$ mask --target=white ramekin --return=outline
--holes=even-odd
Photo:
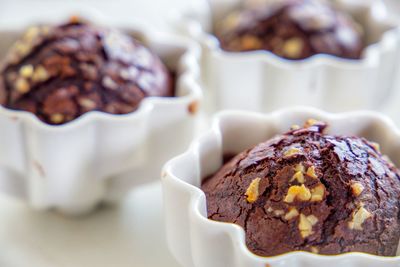
[[[331,114],[312,108],[303,108],[299,107],[281,110],[265,115],[243,111],[225,111],[216,116],[213,123],[212,129],[192,143],[188,151],[168,162],[163,169],[162,180],[164,200],[167,237],[169,248],[181,265],[187,267],[286,267],[333,267],[337,266],[360,267],[400,267],[400,257],[382,257],[359,253],[351,253],[335,256],[325,256],[317,255],[306,252],[294,252],[274,257],[264,257],[256,256],[247,249],[245,242],[245,232],[240,226],[229,223],[218,222],[207,219],[206,202],[205,194],[199,187],[203,179],[214,173],[222,166],[223,156],[227,154],[238,153],[272,137],[276,134],[285,132],[294,124],[301,125],[306,119],[313,118],[327,122],[329,126],[327,130],[332,134],[354,135],[363,137],[379,143],[384,154],[388,155],[395,164],[400,165],[400,131],[387,117],[371,111]]]
[[[322,54],[303,60],[296,61],[283,59],[267,51],[229,52],[222,50],[216,37],[212,35],[213,23],[217,23],[228,12],[246,0],[209,0],[209,6],[206,1],[188,9],[172,12],[171,17],[177,32],[189,37],[201,44],[202,48],[202,78],[204,86],[215,101],[214,105],[217,110],[234,108],[255,111],[270,111],[278,108],[295,105],[309,105],[331,111],[344,111],[360,109],[378,109],[383,106],[391,91],[396,87],[400,88],[393,78],[400,73],[398,69],[400,58],[400,23],[386,15],[388,11],[381,0],[331,0],[337,6],[355,17],[361,24],[366,32],[366,40],[369,44],[360,60],[350,60]]]
[[[124,115],[113,115],[100,112],[90,112],[69,123],[59,126],[53,126],[43,123],[33,114],[22,111],[16,111],[0,107],[0,163],[1,167],[0,190],[23,197],[33,208],[41,210],[53,208],[63,213],[73,215],[87,212],[94,208],[99,202],[116,200],[135,184],[156,180],[166,160],[183,151],[190,142],[194,134],[194,125],[197,119],[197,109],[202,97],[198,82],[199,70],[198,58],[200,50],[196,44],[178,36],[163,34],[141,28],[129,32],[140,37],[145,44],[158,54],[169,67],[177,73],[176,98],[150,97],[143,100],[137,111]],[[6,47],[18,36],[17,32],[2,30],[0,34],[0,55],[4,55]]]

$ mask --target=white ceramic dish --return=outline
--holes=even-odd
[[[379,143],[384,154],[388,155],[396,165],[400,167],[400,130],[386,117],[374,112],[358,112],[334,114],[327,113],[311,108],[293,108],[277,111],[266,115],[240,111],[225,111],[216,116],[211,130],[192,143],[188,151],[165,164],[162,177],[165,211],[167,239],[170,250],[183,267],[246,267],[251,266],[258,267],[318,267],[322,266],[331,267],[337,266],[360,267],[394,267],[400,266],[400,257],[381,257],[360,253],[350,253],[337,256],[322,256],[304,252],[295,252],[273,257],[260,257],[253,254],[246,247],[244,230],[238,225],[207,220],[206,202],[205,195],[199,188],[202,179],[214,173],[222,166],[223,156],[232,153],[236,154],[289,129],[292,124],[302,124],[306,119],[311,118],[328,122],[329,126],[328,132],[333,134],[358,135]]]
[[[167,159],[183,150],[190,141],[194,133],[194,124],[197,118],[196,109],[201,99],[201,91],[196,81],[199,70],[197,60],[199,50],[196,45],[179,37],[153,32],[143,28],[131,34],[137,35],[164,60],[167,65],[177,73],[176,98],[161,98],[151,97],[143,100],[138,110],[127,115],[112,115],[100,112],[90,112],[71,122],[60,126],[52,126],[42,123],[31,113],[11,110],[0,107],[0,166],[8,172],[8,182],[4,182],[3,189],[16,195],[22,196],[36,209],[45,209],[54,208],[64,213],[78,214],[90,211],[95,205],[104,200],[109,201],[118,198],[134,184],[148,181],[158,176],[162,165]],[[18,34],[14,32],[0,31],[0,47],[3,55],[6,48]]]
[[[349,60],[327,55],[317,55],[305,60],[297,61],[286,60],[265,51],[235,52],[228,52],[221,49],[218,40],[212,34],[213,24],[219,21],[228,12],[241,4],[244,0],[209,0],[209,4],[198,4],[191,9],[182,10],[174,13],[172,18],[178,31],[184,35],[194,39],[202,45],[202,66],[204,87],[208,89],[215,100],[214,106],[218,110],[236,108],[255,111],[269,111],[286,106],[297,105],[310,105],[330,111],[343,111],[361,109],[377,109],[382,108],[390,93],[396,85],[394,78],[398,72],[400,44],[400,34],[399,23],[389,18],[385,6],[381,0],[331,0],[338,7],[353,15],[363,26],[366,33],[368,46],[365,50],[361,60]]]

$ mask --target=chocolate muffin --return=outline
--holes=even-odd
[[[234,11],[217,23],[216,34],[224,50],[233,51],[266,50],[287,59],[304,59],[317,54],[328,54],[351,59],[359,59],[364,47],[362,29],[351,17],[336,9],[324,1],[320,0],[250,0],[240,9]]]
[[[35,114],[43,121],[50,124],[62,124],[70,121],[87,112],[96,110],[114,114],[123,114],[135,111],[144,98],[150,96],[173,96],[173,80],[168,70],[159,57],[152,52],[138,41],[127,35],[112,29],[95,26],[73,17],[69,23],[55,27],[39,26],[28,29],[21,39],[17,41],[8,54],[0,69],[0,103],[10,109],[30,111]]]
[[[326,123],[309,120],[303,128],[295,127],[289,132],[275,137],[235,156],[230,160],[214,175],[204,181],[201,188],[206,193],[208,217],[213,220],[238,224],[245,229],[247,247],[257,255],[272,256],[292,251],[308,251],[321,254],[336,254],[348,252],[362,252],[385,256],[394,256],[398,245],[400,232],[399,210],[400,192],[400,172],[379,150],[378,145],[363,138],[351,136],[335,136],[324,134]]]

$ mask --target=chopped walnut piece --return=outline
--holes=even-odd
[[[297,199],[301,201],[309,201],[311,198],[311,193],[309,189],[302,184],[303,185],[299,186],[295,185],[290,187],[284,200],[284,202],[288,203],[292,203],[295,199]]]
[[[360,196],[364,189],[364,186],[362,184],[358,182],[355,182],[351,184],[351,188],[353,195],[357,197]]]
[[[259,193],[259,185],[261,178],[256,178],[254,179],[253,179],[246,191],[245,196],[246,194],[246,199],[249,203],[253,203],[254,202],[258,199]]]
[[[284,42],[282,49],[283,55],[289,58],[297,58],[301,55],[303,48],[304,44],[302,40],[299,38],[294,37],[296,38],[291,38]]]
[[[28,82],[25,78],[18,78],[16,81],[15,86],[16,90],[21,93],[26,93],[30,91],[30,86]]]
[[[24,35],[24,39],[25,37],[28,41],[32,41],[35,38],[40,34],[40,28],[36,26],[32,26],[28,28]]]
[[[370,142],[372,147],[378,152],[381,152],[380,147],[380,145],[378,143],[374,142]]]
[[[20,68],[19,73],[23,78],[28,78],[32,77],[33,73],[34,73],[34,69],[32,65],[28,64],[29,65],[24,65],[24,66]]]
[[[108,76],[104,76],[102,80],[102,84],[105,88],[113,90],[117,90],[119,86],[112,78]]]
[[[324,197],[325,193],[325,186],[322,184],[320,184],[315,187],[311,189],[311,201],[315,202],[322,201]]]
[[[50,116],[50,121],[56,124],[60,123],[64,121],[64,116],[62,114],[58,113],[54,114]]]
[[[32,79],[35,82],[43,82],[49,79],[50,76],[46,69],[42,66],[40,65],[36,67],[33,74]]]
[[[296,124],[292,125],[290,129],[292,130],[296,130],[300,129],[300,126]]]
[[[305,167],[300,163],[296,165],[294,169],[295,169],[295,173],[290,181],[291,182],[295,180],[296,180],[301,184],[303,184],[305,181],[303,173],[304,174]]]
[[[246,35],[241,38],[241,45],[242,49],[246,50],[259,49],[262,47],[262,42],[255,36],[250,35]]]
[[[289,211],[285,214],[284,219],[288,221],[298,216],[299,214],[298,210],[294,207],[289,208]]]
[[[292,147],[290,148],[284,152],[284,156],[287,157],[288,157],[301,153],[301,150],[299,148],[295,147]]]
[[[306,174],[310,177],[316,179],[318,179],[318,177],[315,172],[315,166],[310,166],[307,170]]]
[[[195,100],[193,101],[189,104],[188,109],[189,113],[194,115],[195,114],[198,112],[200,104],[199,101]]]
[[[306,122],[304,124],[304,128],[307,128],[317,124],[321,122],[315,119],[309,118],[311,119],[306,120]]]
[[[88,98],[82,98],[78,100],[79,105],[87,109],[92,109],[96,108],[96,102]]]
[[[307,215],[307,219],[313,226],[318,222],[318,218],[317,217],[313,215],[309,215],[308,217]]]
[[[76,15],[71,15],[69,19],[70,23],[75,23],[73,24],[80,23],[82,21],[80,17]]]
[[[275,210],[274,212],[275,216],[281,216],[285,214],[286,213],[282,210]]]
[[[21,41],[17,41],[14,46],[14,48],[16,52],[18,55],[23,56],[29,53],[29,52],[31,48],[31,46],[27,45],[25,42]]]
[[[350,229],[359,230],[363,230],[362,225],[368,218],[372,217],[372,214],[362,206],[360,208],[352,213],[352,221],[350,221],[348,225]]]
[[[304,214],[300,214],[300,218],[298,227],[300,231],[302,237],[305,238],[309,236],[314,233],[312,229],[313,226],[318,222],[318,218],[313,215],[305,216]]]
[[[303,184],[305,180],[304,181],[304,176],[302,172],[301,171],[297,171],[293,176],[291,180],[289,181],[293,181],[296,180],[301,184]]]
[[[299,171],[303,173],[305,172],[305,168],[302,163],[300,163],[295,166],[295,171]]]
[[[319,253],[319,251],[318,247],[314,246],[311,246],[310,249],[312,253],[317,254]]]

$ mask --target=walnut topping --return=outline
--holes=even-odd
[[[282,210],[275,210],[274,212],[275,216],[281,216],[285,214],[286,213]]]
[[[31,26],[33,27],[28,28],[24,35],[24,39],[25,38],[30,41],[37,37],[40,33],[40,28],[36,26]]]
[[[357,197],[360,196],[364,189],[364,186],[362,184],[358,182],[355,182],[351,184],[351,188],[353,195]]]
[[[352,215],[352,221],[350,221],[348,225],[350,229],[359,230],[363,230],[362,225],[368,218],[372,217],[372,214],[362,206],[358,209],[359,210],[353,212]]]
[[[21,93],[26,93],[30,91],[30,86],[28,82],[25,78],[18,78],[16,81],[15,86],[16,90]]]
[[[245,196],[246,194],[246,199],[249,203],[253,203],[258,199],[259,193],[259,185],[261,178],[257,178],[253,179],[246,191]]]
[[[81,22],[81,18],[80,17],[76,15],[72,15],[72,17],[71,15],[69,19],[70,23],[71,23],[75,24]]]
[[[24,66],[20,68],[19,73],[23,78],[28,78],[32,77],[33,73],[34,73],[34,69],[32,65],[28,64],[29,65],[24,65]]]
[[[32,46],[35,42],[37,37],[41,35],[44,35],[48,33],[48,28],[42,27],[30,27],[25,33],[22,38],[22,39],[17,41],[13,46],[13,50],[15,54],[13,55],[11,60],[15,63],[18,61],[21,56],[25,56],[31,51],[32,47]]]
[[[310,166],[307,170],[306,174],[310,177],[315,179],[319,179],[318,178],[315,172],[315,166]]]
[[[40,65],[36,67],[33,74],[32,79],[35,82],[43,82],[49,79],[49,74],[45,68],[42,66]]]
[[[309,201],[311,198],[311,193],[309,189],[302,184],[303,185],[299,186],[295,185],[290,187],[286,196],[284,200],[287,203],[291,203],[296,199],[300,200],[301,201]]]
[[[304,173],[305,171],[305,167],[301,164],[303,163],[300,163],[295,166],[295,170],[296,172],[300,172]]]
[[[325,186],[322,184],[320,184],[315,187],[311,189],[311,201],[315,202],[320,201],[322,201],[324,197],[325,191]]]
[[[92,109],[96,108],[96,102],[88,98],[82,98],[78,100],[80,106],[81,106],[87,109]]]
[[[318,218],[313,215],[305,216],[304,214],[300,214],[300,218],[298,227],[300,231],[302,237],[305,238],[309,236],[314,233],[312,229],[313,226],[318,222]]]
[[[113,90],[117,90],[118,89],[118,85],[111,77],[107,76],[104,76],[102,80],[102,84],[105,88]]]
[[[137,67],[135,67],[131,66],[131,67],[121,70],[120,75],[123,79],[128,80],[134,80],[138,77],[139,73],[139,71]]]
[[[18,53],[18,55],[23,55],[21,56],[28,54],[31,48],[30,46],[21,41],[17,41],[14,46],[13,48],[15,49],[16,53]]]
[[[292,130],[296,130],[300,129],[300,126],[296,124],[292,125],[290,129]]]
[[[290,181],[291,182],[295,180],[296,180],[301,184],[303,184],[305,181],[303,173],[304,173],[304,166],[300,163],[296,165],[294,169],[295,169],[295,173]]]
[[[188,109],[189,113],[194,115],[195,114],[196,114],[199,109],[200,103],[199,105],[199,101],[195,100],[193,101],[189,104]]]
[[[50,121],[56,124],[60,123],[64,121],[64,117],[63,115],[59,113],[56,113],[50,116]]]
[[[293,176],[291,180],[289,181],[293,181],[296,180],[301,184],[305,183],[304,182],[304,176],[302,172],[301,171],[297,171]]]
[[[318,218],[317,217],[313,215],[309,215],[308,217],[307,215],[307,219],[313,226],[318,222]]]
[[[318,247],[314,246],[311,246],[310,249],[312,253],[317,254],[319,253],[319,251]]]
[[[287,157],[288,157],[301,153],[301,150],[299,148],[295,147],[292,147],[290,148],[284,152],[284,156]]]
[[[299,214],[298,210],[294,207],[289,208],[289,211],[285,214],[284,219],[288,221],[298,216]]]
[[[380,152],[380,145],[378,143],[374,142],[370,142],[372,147],[378,152]]]
[[[262,46],[262,42],[255,36],[250,35],[246,35],[241,38],[241,45],[242,49],[247,50],[256,49],[260,49]]]
[[[296,38],[291,38],[284,43],[282,49],[283,55],[284,55],[290,58],[297,58],[301,55],[303,48],[304,45],[302,40],[299,38],[298,38],[294,37]]]
[[[311,119],[306,120],[306,122],[304,124],[304,128],[306,128],[310,127],[319,123],[319,121],[315,119],[309,118]]]

